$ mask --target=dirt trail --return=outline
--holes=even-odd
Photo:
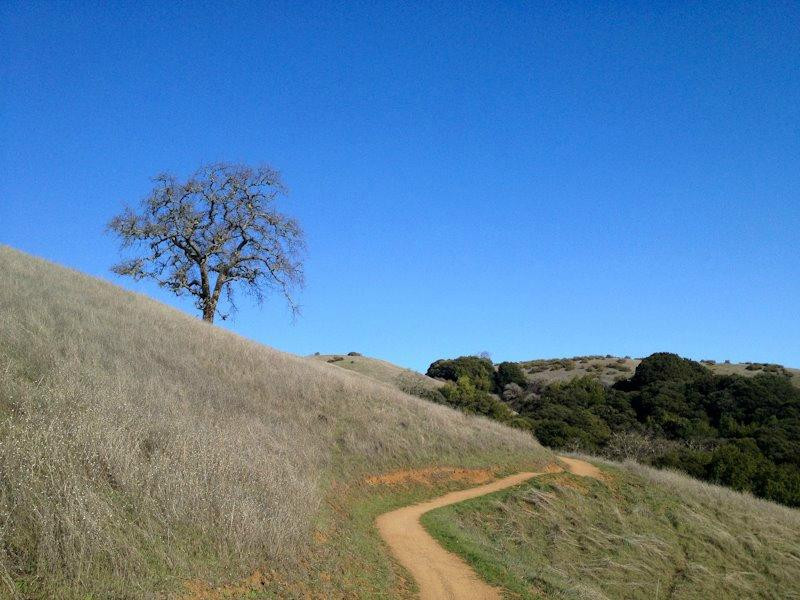
[[[408,570],[419,585],[421,600],[500,600],[502,591],[480,580],[470,566],[459,557],[443,549],[427,532],[420,523],[420,517],[428,511],[511,487],[543,473],[523,472],[484,485],[450,493],[430,501],[405,507],[380,515],[376,521],[380,534],[400,564]],[[577,459],[559,457],[569,471],[577,475],[600,478],[601,472],[593,465]]]
[[[568,457],[560,456],[559,460],[567,465],[567,470],[576,475],[598,479],[603,479],[601,471],[593,465],[585,461]]]

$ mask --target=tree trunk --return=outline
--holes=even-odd
[[[213,292],[205,297],[203,312],[203,319],[212,324],[216,311],[216,307],[223,287],[227,281],[224,273],[220,273],[214,286]]]
[[[203,309],[203,320],[210,323],[213,323],[214,318],[216,311],[216,303],[209,300],[204,304]]]

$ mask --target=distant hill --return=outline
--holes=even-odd
[[[519,363],[530,380],[548,383],[559,381],[568,381],[576,377],[588,376],[597,379],[608,386],[617,381],[629,378],[642,360],[638,358],[593,355],[554,359],[539,359],[524,361]],[[791,376],[794,384],[800,387],[800,369],[785,367],[781,365],[764,363],[732,363],[704,360],[700,362],[714,373],[721,375],[735,374],[750,377],[760,373],[768,373],[785,374]]]

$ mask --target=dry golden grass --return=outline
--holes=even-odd
[[[316,355],[309,357],[313,360],[359,373],[375,380],[404,390],[416,386],[427,389],[435,389],[443,386],[444,382],[380,359],[364,356],[350,356],[343,354],[341,355]]]
[[[529,435],[417,399],[353,373],[269,349],[117,287],[0,246],[0,504],[0,593],[37,597],[151,597],[158,590],[177,590],[184,578],[235,579],[259,565],[287,566],[310,541],[312,527],[332,483],[353,480],[384,471],[440,465],[467,467],[491,467],[499,455],[545,461],[549,455]]]

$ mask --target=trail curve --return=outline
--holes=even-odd
[[[419,586],[421,600],[501,600],[501,590],[484,582],[463,559],[441,547],[420,524],[420,517],[431,510],[508,488],[545,473],[523,472],[479,486],[449,493],[429,501],[400,508],[380,515],[376,521],[379,532],[398,562],[409,571]],[[578,459],[559,457],[569,471],[577,475],[600,478],[600,471],[592,465]]]

